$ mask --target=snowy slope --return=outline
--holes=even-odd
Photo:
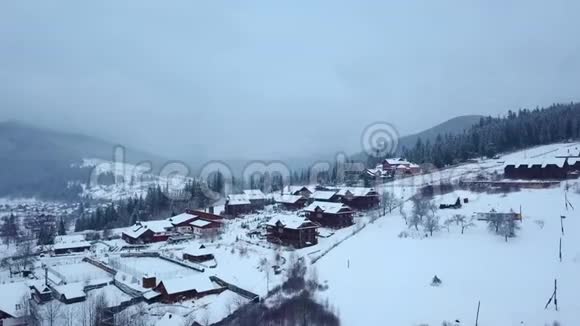
[[[439,325],[445,320],[452,321],[459,319],[463,325],[473,325],[478,301],[482,302],[480,325],[540,325],[557,320],[564,325],[580,325],[580,235],[580,221],[574,212],[567,212],[563,206],[564,188],[544,190],[530,190],[502,195],[479,195],[463,193],[473,201],[460,210],[440,211],[443,221],[449,214],[460,213],[470,216],[474,212],[486,212],[493,208],[499,211],[518,210],[522,204],[524,218],[519,236],[507,243],[500,237],[489,232],[484,222],[477,222],[477,227],[461,235],[457,228],[438,232],[433,238],[399,238],[398,234],[407,228],[403,220],[395,213],[370,225],[357,235],[339,246],[316,264],[321,279],[329,281],[330,288],[326,295],[338,309],[344,325],[416,325],[420,324]],[[551,308],[545,312],[544,306],[552,292],[554,278],[558,278],[560,285],[559,297],[560,313]],[[564,259],[561,264],[558,259],[558,244],[560,237],[560,215],[567,215],[566,225],[567,233],[564,237]],[[429,284],[435,274],[444,281],[442,287],[433,287]],[[580,207],[580,194],[569,194],[574,207]],[[453,203],[457,193],[437,199]]]

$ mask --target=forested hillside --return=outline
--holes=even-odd
[[[403,148],[402,152],[407,159],[419,163],[432,163],[438,167],[461,162],[471,158],[484,156],[491,157],[501,152],[505,152],[528,147],[556,142],[560,142],[580,137],[580,104],[576,103],[569,104],[557,104],[544,109],[537,108],[533,110],[523,109],[516,112],[510,111],[503,117],[489,117],[481,118],[479,123],[462,133],[453,135],[449,134],[440,134],[434,142],[419,139],[413,148]]]

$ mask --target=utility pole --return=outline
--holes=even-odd
[[[562,238],[560,238],[559,247],[559,257],[561,263],[562,261]]]
[[[479,317],[480,311],[481,301],[478,301],[478,305],[476,317],[475,326],[478,326]]]

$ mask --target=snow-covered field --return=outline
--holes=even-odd
[[[462,193],[472,201],[459,210],[440,211],[443,220],[451,214],[460,213],[469,216],[476,212],[488,212],[492,207],[499,211],[519,210],[521,204],[524,217],[518,236],[506,243],[503,238],[488,231],[485,222],[478,221],[476,227],[468,230],[462,235],[457,227],[437,232],[432,238],[398,238],[401,231],[408,229],[400,215],[393,214],[378,220],[322,258],[316,265],[321,279],[329,281],[330,289],[324,294],[337,308],[344,325],[418,325],[422,324],[439,325],[444,321],[461,321],[463,326],[474,324],[478,301],[481,301],[480,325],[543,325],[558,320],[564,325],[580,325],[580,222],[573,211],[564,209],[564,188],[542,190],[525,190],[505,195],[477,195],[470,193]],[[543,308],[553,291],[555,277],[559,283],[559,312]],[[558,246],[561,235],[560,215],[568,216],[565,223],[567,233],[563,238],[564,258],[561,264],[558,258]],[[572,193],[569,197],[574,207],[580,207],[580,195]],[[435,274],[443,281],[442,286],[433,288],[430,284]],[[444,202],[454,202],[456,193],[438,198]],[[406,209],[412,208],[408,202]]]

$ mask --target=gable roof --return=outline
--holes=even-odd
[[[313,186],[304,186],[290,185],[284,188],[284,193],[297,194],[295,193],[301,192],[305,190],[311,193],[314,193],[315,191],[315,187]]]
[[[169,218],[168,220],[171,224],[175,226],[189,221],[194,219],[198,217],[197,216],[189,213],[187,212],[185,212]]]
[[[154,221],[138,222],[133,226],[132,226],[130,230],[123,231],[123,235],[124,234],[132,238],[137,239],[147,232],[147,231],[151,231],[155,233],[162,233],[167,232],[167,230],[173,227],[173,226],[169,220],[156,220]]]
[[[250,205],[251,203],[248,198],[246,194],[231,194],[227,196],[227,205]]]
[[[346,196],[349,192],[352,196],[357,197],[374,196],[378,195],[374,189],[373,188],[365,187],[343,187],[338,190],[337,194],[342,196]]]
[[[335,214],[339,213],[342,211],[349,212],[347,211],[352,211],[352,209],[346,205],[340,203],[324,202],[316,201],[314,202],[304,209],[304,211],[309,212],[316,212],[317,208],[321,209],[324,213]]]
[[[68,284],[55,287],[55,290],[62,295],[68,300],[78,299],[87,297],[85,291],[84,293],[84,288],[82,283],[72,283]]]
[[[243,190],[243,193],[247,196],[248,200],[265,200],[266,198],[265,194],[260,190],[258,189],[252,189],[248,190]]]
[[[300,200],[304,198],[303,197],[299,195],[291,195],[286,194],[282,195],[275,195],[274,198],[275,202],[278,203],[290,204],[294,204]]]
[[[186,277],[170,279],[161,281],[168,295],[172,295],[195,290],[199,293],[200,292],[205,292],[217,288],[217,286],[212,282],[208,276],[201,273]]]
[[[297,230],[296,229],[314,228],[319,227],[303,217],[292,215],[280,215],[272,218],[266,223],[267,226],[271,226],[276,227],[279,223],[285,227],[285,228]]]
[[[336,196],[337,191],[332,191],[320,190],[316,190],[311,196],[312,199],[319,200],[330,200],[335,194]]]

